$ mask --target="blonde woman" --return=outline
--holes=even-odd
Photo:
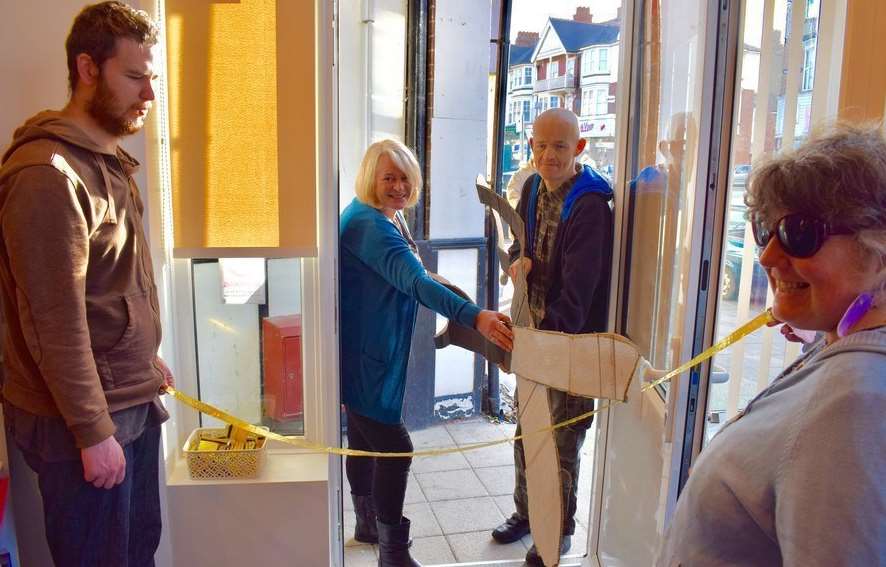
[[[402,419],[402,408],[410,346],[419,303],[465,326],[473,327],[498,346],[510,350],[513,336],[509,328],[509,318],[498,312],[483,310],[434,281],[423,267],[401,211],[416,204],[421,190],[421,174],[416,158],[406,146],[394,140],[382,140],[371,145],[363,158],[356,182],[356,197],[342,213],[340,223],[341,372],[343,401],[346,406],[349,448],[386,452],[410,452],[414,449]],[[401,516],[411,458],[347,457],[346,466],[357,518],[355,540],[379,544],[379,565],[387,567],[420,565],[408,554],[410,521]]]

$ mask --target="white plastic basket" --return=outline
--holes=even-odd
[[[266,438],[262,437],[258,438],[257,447],[253,449],[231,450],[198,450],[197,447],[201,438],[209,437],[224,438],[227,430],[223,428],[197,428],[190,435],[182,448],[187,460],[189,472],[192,479],[232,479],[255,478],[259,475],[264,463]]]

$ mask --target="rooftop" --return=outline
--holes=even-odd
[[[572,20],[556,18],[550,18],[549,22],[562,43],[566,51],[572,53],[589,46],[611,44],[617,41],[620,29],[616,21],[597,24],[580,22]]]
[[[513,67],[518,65],[531,64],[531,57],[535,48],[534,44],[530,46],[514,45],[510,46],[509,55],[509,66]]]

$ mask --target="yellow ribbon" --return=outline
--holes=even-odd
[[[728,335],[723,339],[682,365],[672,370],[660,378],[643,386],[642,391],[645,391],[671,379],[700,363],[710,358],[719,352],[727,348],[763,326],[776,321],[769,308]]]
[[[394,458],[435,456],[476,450],[522,439],[527,436],[550,432],[584,420],[611,407],[610,402],[595,409],[551,426],[517,436],[486,442],[473,443],[458,447],[422,450],[411,452],[377,452],[326,446],[309,442],[303,439],[281,435],[245,421],[204,402],[191,397],[171,387],[167,387],[166,392],[184,404],[198,411],[256,435],[291,445],[314,452],[346,456],[356,456]],[[768,309],[737,329],[726,337],[684,364],[652,382],[642,386],[641,391],[646,391],[669,380],[711,357],[765,325],[776,320]]]

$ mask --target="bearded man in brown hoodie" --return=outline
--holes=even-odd
[[[159,308],[149,250],[142,223],[143,206],[132,175],[139,164],[118,145],[123,137],[139,131],[155,97],[153,88],[158,29],[147,15],[117,1],[85,7],[75,20],[66,43],[71,98],[61,111],[42,111],[17,130],[0,167],[0,293],[5,321],[3,398],[6,430],[37,474],[44,507],[47,540],[56,566],[151,566],[161,533],[158,481],[160,424],[168,418],[157,394],[173,377],[156,353],[160,342]]]

